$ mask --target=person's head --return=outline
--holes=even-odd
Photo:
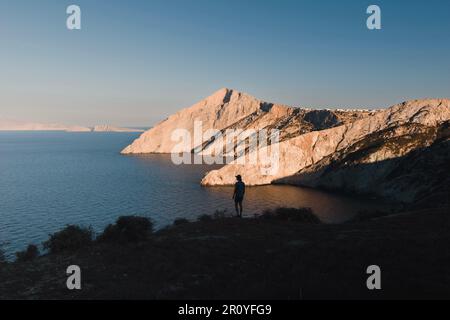
[[[237,175],[236,177],[237,181],[242,181],[242,179],[241,175]]]

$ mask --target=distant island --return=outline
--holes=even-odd
[[[143,132],[145,131],[141,129],[131,128],[116,127],[107,125],[97,125],[91,130],[94,132]]]
[[[108,125],[98,125],[93,127],[93,128],[81,126],[71,126],[59,124],[30,122],[23,121],[2,119],[0,117],[0,131],[53,131],[76,132],[141,132],[145,131],[141,129],[117,127]]]

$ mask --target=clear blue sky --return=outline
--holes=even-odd
[[[415,1],[389,0],[362,1],[354,0],[331,1],[272,0],[141,0],[72,0],[0,0],[0,116],[18,119],[86,125],[105,123],[119,125],[148,126],[179,109],[190,105],[222,87],[232,87],[268,101],[300,106],[321,107],[384,107],[407,99],[450,96],[450,0]],[[366,8],[371,4],[378,4],[382,10],[382,31],[369,31],[366,27]],[[82,8],[82,31],[66,30],[66,6],[76,4]]]

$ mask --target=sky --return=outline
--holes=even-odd
[[[180,109],[191,105],[224,87],[246,92],[262,100],[296,106],[319,108],[373,108],[386,107],[409,99],[450,97],[450,0],[407,0],[341,0],[160,0],[0,0],[0,118],[91,126],[97,124],[147,127]],[[74,3],[82,9],[81,30],[68,30],[66,26],[66,7]],[[375,3],[381,8],[382,30],[368,30],[366,7]]]

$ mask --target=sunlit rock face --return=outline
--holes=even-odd
[[[370,115],[372,111],[316,110],[296,108],[265,102],[257,99],[247,94],[230,89],[225,88],[218,91],[209,97],[188,108],[181,110],[147,131],[121,152],[125,154],[160,153],[173,153],[178,141],[171,135],[177,130],[187,130],[193,140],[181,150],[177,147],[176,152],[191,152],[195,149],[198,153],[204,152],[206,148],[212,149],[217,147],[214,142],[203,140],[194,139],[195,123],[201,123],[202,133],[212,129],[225,134],[227,130],[260,130],[265,129],[269,131],[275,129],[280,131],[280,140],[286,140],[304,133],[336,126]]]
[[[172,153],[178,142],[172,138],[173,131],[182,129],[186,130],[194,137],[194,129],[195,121],[201,122],[203,131],[211,129],[222,130],[238,122],[251,115],[265,110],[270,107],[262,102],[246,94],[228,89],[221,89],[209,97],[190,107],[182,110],[171,116],[143,134],[129,146],[121,152],[124,154],[159,153]],[[186,146],[181,152],[189,152],[196,147],[193,140],[192,143]]]

